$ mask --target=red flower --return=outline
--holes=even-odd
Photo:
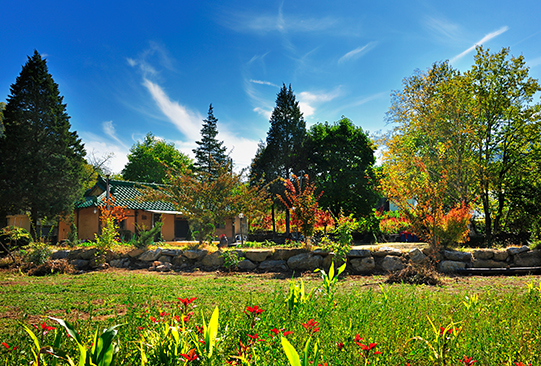
[[[446,331],[448,332],[445,332],[445,328],[440,326],[440,335],[446,334],[444,333],[450,334],[454,331],[458,331],[458,329],[456,328],[451,328]]]
[[[14,351],[19,348],[16,346],[10,349],[10,347],[7,343],[3,342],[1,343],[5,348],[6,346],[7,351],[10,352]]]
[[[264,339],[259,338],[258,334],[250,335],[249,333],[247,336],[255,341],[264,341]]]
[[[276,335],[279,335],[281,332],[283,336],[286,336],[294,333],[291,331],[285,331],[285,328],[281,328],[279,331],[277,328],[274,328],[270,331],[272,332]]]
[[[364,339],[360,337],[359,334],[356,334],[356,336],[354,340],[355,342],[359,342]]]
[[[336,344],[338,348],[339,351],[340,349],[340,351],[345,347],[343,342],[337,342]]]
[[[195,299],[196,301],[196,297],[192,297],[194,298],[185,298],[187,299],[177,298],[185,307],[186,307],[191,304]]]
[[[160,317],[163,318],[168,315],[170,315],[170,313],[165,313],[167,312],[163,311],[160,313]]]
[[[306,323],[301,323],[306,330],[310,332],[315,333],[319,331],[318,322],[316,322],[312,319],[308,319],[310,320]]]
[[[198,359],[198,355],[195,353],[195,349],[190,349],[187,354],[180,354],[180,356],[182,356],[184,358],[185,362],[193,361]]]
[[[361,355],[367,358],[369,357],[370,351],[376,347],[378,345],[375,343],[371,343],[367,345],[363,344],[359,342],[355,341],[356,344],[361,348],[363,352],[360,352]],[[373,355],[377,355],[382,354],[380,351],[374,351]]]
[[[469,358],[465,355],[464,355],[462,360],[459,360],[466,366],[472,366],[476,361],[477,360],[472,360],[472,357],[469,357]]]
[[[40,325],[42,333],[43,336],[47,334],[50,331],[56,329],[55,327],[47,326],[45,322],[41,324]],[[38,330],[39,330],[38,326],[34,325],[34,327]]]
[[[151,322],[156,323],[160,322],[159,321],[159,319],[158,321],[155,317],[151,316],[150,317]]]
[[[249,312],[253,314],[257,315],[261,314],[264,310],[260,308],[256,305],[252,307],[248,306],[247,307],[245,311],[246,314],[249,314],[246,312]]]

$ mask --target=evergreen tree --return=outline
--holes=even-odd
[[[269,190],[275,204],[282,206],[281,202],[276,198],[278,194],[284,194],[284,185],[278,178],[290,179],[293,174],[302,176],[306,169],[306,161],[304,147],[306,139],[306,125],[291,86],[287,88],[284,84],[277,96],[276,105],[270,118],[270,125],[265,144],[260,144],[257,154],[252,163],[250,174],[250,181],[252,185],[271,184]],[[286,208],[286,232],[289,232],[289,212]],[[274,217],[274,204],[273,206],[273,219]]]
[[[218,175],[219,166],[225,166],[230,162],[230,158],[226,155],[226,148],[223,144],[223,141],[218,141],[216,137],[218,133],[217,126],[218,119],[214,117],[212,104],[210,104],[207,119],[203,120],[203,126],[201,130],[201,141],[196,141],[198,147],[193,150],[196,159],[195,166],[197,170],[204,171],[209,174],[209,176],[214,177]]]
[[[80,197],[82,176],[85,152],[83,145],[75,132],[71,132],[68,113],[57,86],[48,70],[46,62],[36,50],[23,67],[15,83],[11,87],[3,117],[4,137],[0,139],[0,210],[12,213],[29,212],[35,228],[37,220],[44,218],[54,218],[71,212],[75,201]]]

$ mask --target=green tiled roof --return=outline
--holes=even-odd
[[[142,195],[139,190],[145,187],[157,188],[160,185],[135,182],[115,180],[109,180],[109,187],[110,193],[115,199],[117,205],[124,206],[128,209],[162,211],[177,211],[172,204],[165,202],[142,201],[139,199]],[[84,208],[97,206],[105,202],[106,198],[106,190],[107,184],[105,179],[99,176],[95,185],[86,192],[82,200],[75,205],[76,208]]]

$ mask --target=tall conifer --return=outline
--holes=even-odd
[[[57,85],[48,71],[46,62],[36,50],[23,67],[15,82],[11,87],[3,117],[4,135],[0,140],[0,211],[6,211],[10,213],[29,212],[34,224],[44,217],[55,218],[59,215],[71,212],[74,203],[81,193],[81,182],[85,152],[83,145],[75,132],[71,132],[69,118]]]
[[[220,167],[225,167],[230,161],[230,160],[226,153],[226,148],[223,144],[223,141],[218,141],[216,137],[218,133],[217,126],[218,119],[214,117],[212,104],[210,104],[207,119],[203,120],[203,126],[201,130],[201,141],[196,141],[198,147],[193,150],[196,159],[195,166],[198,170],[206,173],[212,176],[217,176],[217,172]]]

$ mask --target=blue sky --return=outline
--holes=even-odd
[[[309,126],[317,122],[336,121],[344,115],[370,133],[388,130],[384,117],[389,107],[391,91],[401,88],[403,78],[411,76],[416,69],[424,70],[437,61],[450,60],[455,69],[466,70],[472,66],[475,45],[480,44],[494,52],[510,46],[512,56],[524,55],[533,78],[541,79],[541,1],[340,1],[120,1],[19,1],[7,1],[1,8],[2,55],[0,59],[0,101],[4,101],[22,66],[35,49],[47,58],[49,68],[66,102],[72,125],[84,142],[88,152],[98,156],[112,152],[111,169],[120,173],[126,161],[129,148],[149,132],[176,145],[182,151],[190,155],[211,102],[218,120],[219,138],[224,141],[238,168],[249,166],[259,140],[265,140],[276,96],[282,83],[291,84]]]

